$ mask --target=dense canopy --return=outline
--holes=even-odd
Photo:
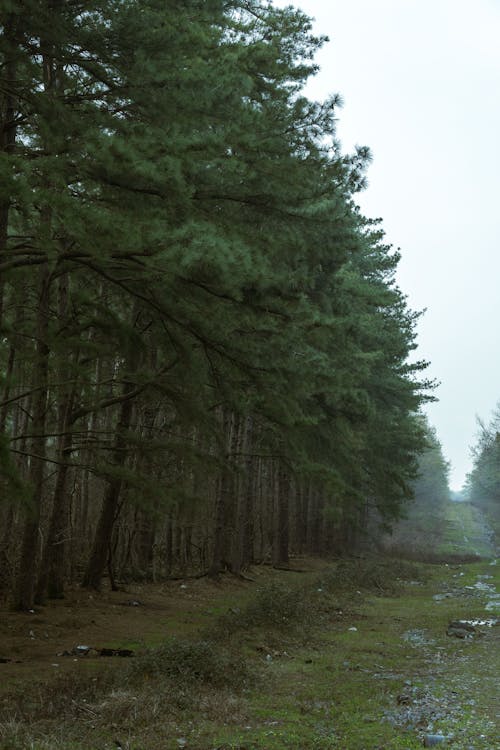
[[[431,386],[420,376],[425,364],[408,359],[415,346],[415,320],[393,278],[399,255],[385,244],[381,226],[361,216],[354,198],[363,186],[370,153],[364,147],[345,155],[335,136],[340,97],[317,103],[303,95],[304,84],[315,71],[314,54],[325,40],[312,36],[310,19],[294,8],[277,9],[264,0],[121,0],[80,1],[0,0],[0,78],[0,433],[4,571],[3,590],[14,590],[17,606],[27,608],[48,596],[61,596],[65,581],[79,577],[87,586],[99,587],[103,574],[169,575],[175,570],[238,571],[257,558],[285,564],[290,551],[331,552],[355,543],[373,510],[384,519],[396,518],[409,492],[425,437],[418,411]]]

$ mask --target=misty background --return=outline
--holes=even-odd
[[[292,4],[315,18],[314,32],[328,35],[330,39],[316,59],[322,69],[306,90],[310,97],[321,98],[338,91],[345,102],[339,117],[338,132],[344,151],[351,151],[355,145],[368,145],[374,158],[368,173],[369,188],[357,197],[364,215],[382,218],[388,241],[403,252],[397,279],[413,310],[427,310],[418,327],[418,358],[431,361],[427,374],[441,383],[435,393],[439,401],[426,407],[429,419],[436,428],[451,469],[451,489],[459,489],[471,467],[470,452],[477,430],[476,415],[487,420],[500,396],[500,293],[500,240],[499,217],[500,175],[500,3],[495,0],[378,0],[298,0]],[[281,7],[291,3],[278,0],[274,4]]]

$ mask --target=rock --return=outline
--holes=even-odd
[[[455,621],[451,621],[448,626],[446,633],[448,636],[452,636],[463,639],[472,637],[478,633],[477,628],[468,621],[460,620]]]
[[[492,597],[485,606],[486,611],[492,611],[499,610],[500,608],[500,600],[497,595],[495,598]]]
[[[460,639],[464,639],[472,637],[472,635],[465,629],[458,628],[454,628],[452,629],[448,629],[446,633],[449,636],[453,636]]]
[[[430,747],[441,744],[453,738],[451,736],[447,736],[440,734],[433,734],[431,735],[425,735],[423,743],[424,747]]]

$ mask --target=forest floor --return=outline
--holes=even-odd
[[[0,749],[5,750],[103,750],[120,747],[126,750],[399,750],[437,743],[460,750],[494,750],[500,748],[500,626],[500,565],[487,524],[468,503],[454,503],[450,505],[445,543],[454,549],[453,563],[426,564],[385,557],[330,562],[308,559],[294,560],[290,572],[259,565],[247,573],[253,582],[224,577],[218,583],[204,579],[127,587],[124,591],[93,594],[79,590],[31,614],[0,611],[0,657],[11,660],[0,663]],[[99,656],[101,648],[134,651],[134,657]],[[459,563],[457,555],[482,554],[475,562]],[[454,620],[474,621],[470,626],[448,626]],[[77,646],[92,647],[86,656]]]

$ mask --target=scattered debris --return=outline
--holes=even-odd
[[[77,654],[78,655],[88,655],[88,654],[91,649],[91,647],[86,645],[78,645],[74,647],[73,652]]]
[[[110,657],[114,656],[125,657],[130,657],[134,656],[134,651],[130,649],[125,649],[101,648],[97,648],[85,645],[77,645],[70,650],[66,650],[57,654],[57,656],[62,656],[66,657],[69,656],[88,657],[97,656]]]
[[[76,645],[70,650],[65,650],[57,654],[57,656],[75,656],[79,657],[98,656],[98,650],[92,647],[85,645]]]
[[[120,649],[102,648],[98,651],[100,656],[110,657],[114,656],[125,657],[130,657],[134,656],[134,651],[130,649]]]

